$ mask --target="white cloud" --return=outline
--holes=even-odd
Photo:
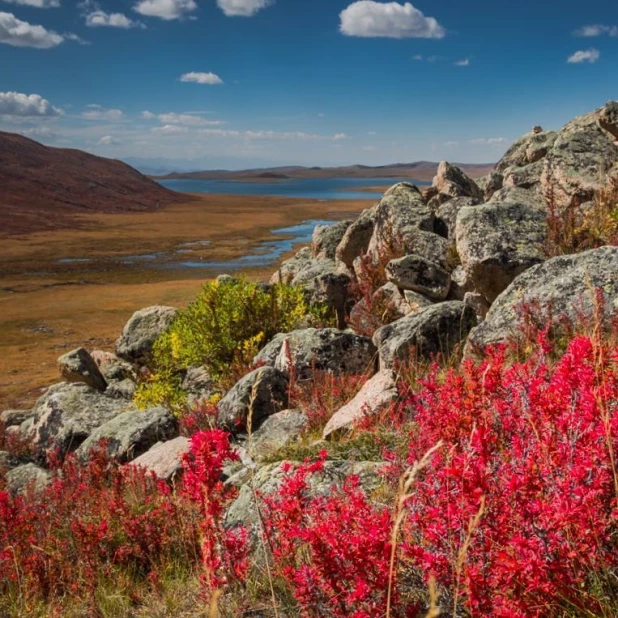
[[[480,138],[469,140],[469,144],[477,146],[480,145],[502,145],[508,143],[508,139],[501,137],[496,138]]]
[[[99,145],[116,145],[121,143],[120,141],[112,136],[108,135],[101,137],[98,142]]]
[[[331,135],[324,135],[301,132],[280,132],[267,130],[253,131],[251,130],[243,131],[220,129],[198,129],[198,133],[208,136],[226,138],[241,138],[252,141],[340,141],[348,138],[347,134],[342,133]]]
[[[22,93],[12,92],[0,92],[0,115],[24,117],[48,117],[59,116],[63,114],[62,110],[51,105],[49,101],[36,94],[27,95]]]
[[[156,117],[162,124],[176,124],[188,126],[219,126],[224,124],[224,122],[219,120],[208,120],[203,118],[198,115],[188,114],[179,114],[169,112],[171,113],[160,114]]]
[[[157,17],[167,21],[181,19],[187,14],[197,9],[197,5],[195,0],[142,0],[133,7],[136,12],[146,16]]]
[[[373,136],[377,135],[377,132],[375,131],[370,131],[369,130],[368,135]]]
[[[156,119],[156,115],[153,113],[147,110],[146,110],[141,113],[142,118],[143,118],[147,120],[152,120]]]
[[[440,39],[446,35],[444,28],[432,17],[427,17],[410,3],[400,4],[396,2],[382,3],[371,0],[359,0],[350,5],[340,13],[340,29],[343,34],[348,36],[367,37],[408,38],[421,38]]]
[[[444,146],[448,148],[454,148],[459,146],[459,142],[455,141],[446,141],[448,142],[444,143]]]
[[[335,134],[333,138],[334,141],[339,141],[343,140],[348,139],[348,136],[344,133],[337,133],[339,134]]]
[[[618,26],[613,26],[598,24],[593,24],[584,26],[574,32],[575,36],[589,38],[601,36],[606,34],[612,37],[618,37]]]
[[[100,10],[95,10],[85,15],[86,23],[87,27],[112,27],[125,29],[136,28],[147,28],[142,22],[134,21],[121,13],[107,13],[99,9]]]
[[[219,85],[224,83],[222,79],[217,75],[211,72],[190,72],[183,74],[180,78],[180,82],[190,82],[200,84],[215,85]]]
[[[470,61],[467,57],[466,59],[459,60],[454,63],[455,66],[464,67],[466,67],[470,65]]]
[[[88,120],[103,120],[114,121],[123,119],[124,115],[122,111],[118,109],[108,109],[104,108],[99,105],[89,105],[87,111],[82,112],[81,118]]]
[[[57,134],[48,127],[36,127],[32,128],[16,131],[24,136],[40,138],[47,138],[48,140],[52,140],[56,138]]]
[[[150,130],[154,133],[157,133],[167,135],[176,135],[183,134],[188,132],[188,128],[185,126],[172,125],[168,124],[160,127],[156,127]]]
[[[596,49],[592,48],[593,49],[577,51],[566,60],[570,64],[590,63],[591,64],[595,63],[599,60],[600,56],[600,52]]]
[[[0,43],[6,44],[17,47],[29,47],[41,49],[46,49],[54,47],[60,44],[64,41],[64,37],[56,32],[46,29],[40,25],[36,25],[17,19],[12,13],[0,12]]]
[[[424,57],[423,55],[419,54],[416,55],[411,58],[416,61],[423,61]]]
[[[60,0],[3,0],[5,3],[38,8],[56,8],[60,6]]]
[[[275,3],[274,0],[217,0],[217,4],[226,16],[241,16],[248,17],[252,16],[261,10]]]

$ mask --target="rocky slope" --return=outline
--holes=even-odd
[[[302,412],[287,410],[289,375],[309,380],[316,368],[349,375],[364,373],[371,377],[360,392],[330,419],[324,430],[324,439],[346,430],[367,413],[385,409],[396,396],[394,367],[414,350],[417,358],[429,359],[464,345],[466,356],[481,355],[484,347],[515,336],[522,304],[539,312],[552,307],[545,319],[587,318],[610,319],[618,310],[618,246],[605,246],[576,254],[547,258],[549,208],[566,211],[574,205],[585,206],[600,187],[614,180],[618,158],[618,103],[613,103],[571,122],[557,132],[536,129],[516,142],[487,176],[476,181],[454,166],[442,161],[430,189],[424,193],[412,184],[401,183],[389,189],[381,200],[354,220],[316,228],[312,244],[281,265],[271,280],[303,286],[312,302],[325,303],[337,314],[340,328],[307,328],[277,335],[265,345],[255,360],[256,367],[227,392],[219,403],[217,424],[236,433],[244,427],[251,407],[255,423],[252,451],[244,454],[230,481],[243,488],[249,467],[257,467],[256,483],[263,492],[273,491],[281,474],[279,464],[260,464],[265,458],[300,435],[308,421]],[[12,461],[7,454],[2,456],[11,468],[9,483],[17,491],[29,479],[38,484],[46,483],[50,474],[40,466],[47,448],[58,448],[87,457],[90,446],[100,437],[109,439],[110,455],[128,463],[134,459],[167,480],[180,472],[180,456],[189,448],[170,412],[159,407],[137,413],[132,401],[137,376],[147,367],[155,338],[168,328],[176,312],[169,307],[153,307],[137,312],[126,325],[114,352],[77,350],[58,359],[65,382],[52,386],[31,411],[5,411],[2,418],[9,434],[29,439],[40,456],[29,462]],[[383,268],[388,282],[375,292],[372,301],[387,300],[389,311],[382,314],[383,323],[371,337],[348,327],[362,313],[366,298],[355,303],[351,287],[357,281],[367,260],[379,263],[395,246],[397,251]],[[212,381],[201,367],[188,370],[184,385],[195,400],[212,394]],[[251,523],[250,490],[244,489],[228,514],[228,523]],[[355,462],[355,468],[369,487],[375,475],[375,462]],[[350,463],[328,465],[350,468]]]
[[[0,132],[0,229],[2,234],[19,233],[67,226],[76,214],[127,212],[155,209],[164,204],[175,202],[186,202],[189,198],[166,189],[122,162],[103,158],[77,150],[47,147],[35,141],[17,134]]]

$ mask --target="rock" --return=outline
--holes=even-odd
[[[130,362],[137,362],[146,365],[150,359],[155,341],[168,330],[178,310],[172,307],[158,306],[152,306],[135,312],[123,328],[122,334],[116,343],[116,354],[121,358]]]
[[[35,414],[33,410],[20,410],[10,409],[2,412],[0,416],[0,425],[4,428],[21,425],[25,420],[32,418]]]
[[[286,475],[290,473],[300,464],[296,462],[280,462],[260,467],[255,473],[252,485],[246,483],[241,486],[238,496],[226,512],[224,525],[228,528],[241,525],[250,529],[253,533],[257,534],[258,515],[256,506],[253,498],[255,490],[259,495],[268,496],[278,491]],[[380,472],[384,464],[380,462],[356,462],[344,460],[345,461],[326,461],[324,468],[324,472],[311,475],[309,492],[311,496],[327,496],[332,490],[333,486],[341,486],[346,478],[353,475],[358,476],[363,490],[369,494],[382,485],[383,481]]]
[[[116,381],[121,381],[127,379],[136,380],[136,374],[131,364],[121,359],[113,353],[99,350],[95,350],[90,353],[97,366],[108,383]]]
[[[490,308],[490,304],[482,294],[475,292],[469,292],[465,294],[463,302],[474,310],[478,323],[484,320]]]
[[[168,482],[172,482],[180,476],[183,468],[183,456],[190,451],[190,442],[188,438],[180,436],[165,442],[159,442],[143,454],[132,461],[129,465],[143,468],[160,479]]]
[[[107,383],[98,366],[88,352],[83,347],[74,350],[58,358],[58,365],[61,375],[67,382],[84,383],[93,388],[102,392],[106,391]]]
[[[470,292],[474,292],[474,284],[464,267],[460,265],[455,268],[451,274],[451,284],[449,294],[446,300],[456,300],[463,301],[466,293]]]
[[[538,185],[540,185],[542,173],[543,173],[544,165],[543,161],[537,161],[518,168],[510,168],[505,171],[503,186],[508,187],[519,187],[527,189],[535,188]]]
[[[257,462],[267,459],[286,446],[296,441],[304,431],[309,421],[306,415],[298,410],[284,410],[268,417],[256,431],[252,434],[249,449],[250,456]]]
[[[137,385],[132,379],[125,379],[120,381],[115,381],[110,384],[105,392],[106,395],[115,399],[119,399],[132,400],[137,390]]]
[[[368,307],[369,303],[365,297],[361,298],[353,307],[349,316],[349,322],[355,331],[362,334],[372,333],[378,327],[401,318],[415,310],[406,300],[395,284],[388,282],[373,293],[371,300],[371,311]]]
[[[614,101],[610,101],[601,110],[598,121],[600,127],[611,135],[614,140],[618,140],[618,102]]]
[[[387,279],[401,289],[414,291],[430,299],[438,301],[444,300],[448,294],[450,286],[450,276],[448,272],[439,266],[417,255],[406,255],[405,257],[390,261],[386,267],[386,273]]]
[[[406,315],[417,313],[422,310],[434,304],[431,300],[428,299],[424,296],[416,292],[409,290],[404,290],[404,297],[406,304],[408,308]]]
[[[546,156],[553,146],[558,135],[552,131],[532,132],[524,135],[511,146],[500,160],[495,167],[495,171],[499,173],[503,173],[507,170],[522,167],[535,162]]]
[[[466,350],[466,354],[474,354],[491,344],[502,343],[517,337],[520,331],[522,305],[529,305],[534,313],[545,318],[544,312],[551,306],[551,320],[558,327],[563,319],[576,323],[580,315],[591,320],[595,314],[596,290],[602,291],[604,299],[604,317],[609,322],[618,310],[618,247],[603,247],[578,254],[555,257],[528,270],[515,279],[507,289],[496,299],[486,317],[485,321],[471,332]]]
[[[63,454],[76,450],[94,430],[123,412],[137,412],[135,406],[125,401],[112,398],[83,384],[60,383],[51,387],[35,404],[35,415],[29,430],[33,437],[33,444],[39,448],[59,448]]]
[[[181,385],[182,389],[187,393],[190,406],[208,400],[214,395],[220,392],[208,369],[204,366],[199,367],[189,367]]]
[[[221,274],[216,277],[215,281],[220,285],[231,284],[238,282],[237,278],[231,275],[227,274]]]
[[[438,167],[437,173],[433,180],[433,187],[438,190],[439,194],[444,196],[448,199],[458,197],[471,197],[478,201],[482,201],[483,197],[483,193],[476,183],[459,168],[450,164],[445,161],[441,161]]]
[[[337,411],[328,422],[323,431],[323,438],[326,439],[345,430],[351,429],[357,422],[369,415],[379,414],[394,404],[398,396],[397,388],[394,374],[389,368],[379,372],[369,380],[365,384],[353,399]]]
[[[343,238],[347,230],[353,222],[353,220],[343,220],[331,225],[319,225],[315,227],[312,239],[312,253],[314,258],[324,258],[335,259],[336,255],[336,250]]]
[[[468,197],[452,198],[440,205],[436,211],[436,216],[435,229],[436,233],[445,238],[451,240],[455,240],[455,228],[457,216],[461,208],[474,206],[480,203],[476,199]]]
[[[219,426],[233,432],[243,431],[246,427],[251,413],[252,429],[256,430],[262,422],[269,416],[288,407],[288,378],[278,369],[271,367],[261,367],[247,374],[237,383],[231,389],[218,404],[217,422]]]
[[[493,195],[497,191],[503,187],[503,175],[499,172],[493,171],[488,174],[480,178],[476,179],[476,183],[483,192],[485,201],[489,200]]]
[[[52,475],[50,472],[32,463],[27,463],[14,468],[6,473],[6,477],[7,489],[14,495],[24,493],[31,489],[37,492],[44,490],[51,481]]]
[[[353,333],[332,328],[322,329],[311,328],[302,330],[293,331],[284,341],[275,363],[275,367],[281,371],[290,372],[292,367],[297,378],[301,380],[309,379],[312,375],[314,370],[323,371],[330,371],[339,374],[359,375],[368,372],[374,373],[376,354],[377,350],[370,339]]]
[[[572,120],[559,132],[553,147],[544,160],[544,165],[541,181],[542,193],[548,202],[552,201],[557,207],[567,207],[574,204],[580,204],[593,198],[595,192],[605,185],[607,172],[618,162],[618,147],[599,125],[603,110],[598,110],[591,113]]]
[[[413,350],[417,359],[430,359],[439,354],[448,357],[454,350],[456,346],[464,340],[470,331],[476,324],[475,312],[461,301],[450,301],[431,306],[413,315],[405,317],[376,331],[373,340],[379,350],[381,368],[392,368],[397,361],[409,361]]]
[[[283,283],[289,285],[297,274],[306,269],[308,265],[313,259],[312,253],[310,247],[303,247],[291,258],[282,262],[279,268],[272,276],[270,280],[271,284]],[[325,259],[325,263],[330,267],[330,262]]]
[[[364,210],[356,220],[347,229],[337,247],[335,253],[336,259],[345,264],[348,268],[352,268],[354,260],[362,254],[366,253],[370,241],[373,234],[377,207],[377,205],[369,209]]]
[[[178,436],[178,424],[176,419],[170,411],[161,406],[145,410],[125,412],[117,416],[95,429],[76,451],[77,456],[82,459],[88,458],[91,450],[97,447],[101,440],[106,440],[107,444],[106,451],[108,456],[113,459],[122,462],[130,461],[143,454],[158,442],[172,439]]]
[[[461,209],[457,218],[456,235],[457,250],[464,268],[476,291],[482,293],[489,302],[493,302],[498,295],[521,273],[546,259],[544,250],[547,232],[546,213],[543,209],[531,207],[525,203],[515,202],[494,203],[493,201],[483,205]]]

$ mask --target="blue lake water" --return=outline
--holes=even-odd
[[[366,187],[370,187],[392,185],[402,181],[412,182],[420,186],[429,184],[403,178],[335,178],[320,179],[313,178],[309,179],[286,179],[264,182],[258,182],[218,179],[165,179],[157,182],[170,189],[181,192],[253,196],[270,196],[326,200],[347,199],[378,199],[382,196],[382,192],[366,192],[357,190]]]

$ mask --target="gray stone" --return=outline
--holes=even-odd
[[[540,319],[551,319],[553,325],[559,326],[564,319],[576,323],[580,316],[591,320],[596,312],[596,291],[602,292],[604,299],[604,317],[608,324],[618,309],[618,247],[603,247],[578,254],[555,257],[528,270],[515,279],[507,289],[496,299],[488,313],[484,322],[471,332],[466,352],[472,354],[479,352],[488,345],[505,342],[518,336],[521,331],[521,307],[528,304]]]
[[[76,450],[94,430],[113,418],[124,412],[136,412],[135,406],[123,400],[114,399],[83,384],[60,383],[49,388],[47,392],[36,402],[34,419],[27,431],[32,435],[34,445],[39,448],[59,448],[64,454]]]
[[[0,424],[5,428],[20,425],[26,420],[34,417],[35,412],[32,410],[22,410],[10,409],[2,412],[0,416]]]
[[[177,313],[178,309],[162,306],[153,306],[136,311],[123,328],[122,334],[116,343],[116,354],[121,358],[130,362],[136,362],[147,365],[151,357],[153,345],[158,338],[168,330]]]
[[[541,183],[541,178],[544,168],[544,164],[542,160],[517,168],[508,168],[504,173],[504,187],[519,187],[527,189],[534,188]]]
[[[243,431],[247,426],[249,417],[251,415],[252,429],[256,430],[262,422],[269,416],[288,407],[288,379],[285,374],[273,367],[261,367],[247,374],[237,383],[231,389],[218,404],[217,422],[219,426],[233,432]]]
[[[349,268],[351,268],[355,259],[366,252],[374,230],[377,206],[364,210],[356,220],[347,229],[337,247],[335,254],[337,259],[343,263]]]
[[[401,289],[414,291],[430,299],[438,301],[444,300],[448,294],[450,286],[450,274],[438,265],[417,255],[406,255],[406,256],[389,262],[386,267],[387,279]]]
[[[618,141],[618,102],[614,101],[610,101],[601,110],[598,121],[601,128],[610,134],[611,138]]]
[[[557,134],[552,131],[547,131],[535,132],[533,131],[526,134],[512,144],[505,154],[496,165],[495,172],[503,173],[508,169],[522,167],[535,162],[545,157],[551,149],[557,138]]]
[[[13,495],[22,494],[30,490],[37,492],[44,490],[50,482],[52,478],[52,474],[48,471],[32,463],[27,463],[14,468],[6,473],[6,478],[7,488]]]
[[[76,451],[77,456],[83,459],[87,458],[92,450],[97,447],[102,440],[106,440],[106,452],[110,458],[123,462],[130,461],[143,454],[158,442],[172,439],[178,436],[178,424],[176,419],[170,411],[161,406],[145,410],[125,412],[117,416],[95,429]]]
[[[437,355],[449,356],[460,343],[464,341],[470,331],[476,324],[476,317],[472,308],[459,301],[450,301],[431,306],[418,313],[403,318],[379,329],[374,336],[374,342],[379,349],[381,368],[391,368],[399,361],[406,362],[412,360],[411,355],[414,351],[414,359],[430,359]]]
[[[108,382],[121,381],[125,379],[132,379],[134,382],[137,378],[133,366],[129,363],[121,359],[113,353],[99,350],[93,350],[90,354],[93,359],[96,363],[101,373]]]
[[[379,372],[366,382],[354,398],[341,408],[330,418],[323,431],[323,438],[326,439],[354,427],[359,421],[370,415],[376,415],[386,410],[394,404],[398,397],[398,393],[394,374],[389,368]]]
[[[456,236],[457,250],[464,268],[473,284],[475,290],[483,294],[490,303],[521,273],[545,259],[545,246],[547,231],[546,212],[540,208],[533,208],[524,203],[514,202],[494,203],[493,201],[483,205],[461,209],[457,219]]]
[[[480,178],[476,179],[476,183],[483,192],[485,201],[489,200],[493,195],[497,191],[503,187],[503,175],[497,171],[493,171],[488,174]]]
[[[98,366],[89,353],[82,347],[65,354],[58,358],[58,365],[61,375],[67,382],[84,383],[93,388],[102,392],[106,391],[107,383]]]
[[[323,371],[331,371],[338,374],[360,375],[367,372],[374,373],[375,367],[376,349],[370,339],[350,332],[331,328],[323,329],[311,328],[292,332],[284,341],[275,363],[275,367],[282,371],[289,372],[293,369],[295,376],[301,380],[311,379],[314,370]]]
[[[146,452],[135,459],[130,464],[131,466],[140,467],[155,475],[157,478],[170,482],[176,481],[181,474],[183,469],[183,456],[190,451],[190,442],[188,438],[180,436],[171,440],[163,442],[159,442],[153,446]]]
[[[207,367],[202,366],[200,367],[189,367],[182,383],[182,389],[187,393],[189,402],[194,404],[208,400],[215,394],[220,392]]]
[[[324,258],[335,259],[336,255],[336,250],[343,238],[347,230],[353,222],[352,220],[343,220],[331,225],[319,225],[315,227],[312,239],[312,250],[314,258]]]
[[[437,173],[433,181],[433,187],[437,189],[438,193],[448,198],[461,197],[470,197],[482,202],[483,197],[483,193],[476,183],[459,168],[445,161],[441,161],[438,167]]]
[[[123,380],[111,382],[105,392],[106,395],[115,399],[119,399],[132,400],[137,390],[137,384],[132,380],[127,378]]]
[[[433,302],[421,294],[418,293],[411,290],[404,290],[404,298],[408,308],[405,315],[416,313],[434,304]]]
[[[452,241],[455,237],[455,228],[457,216],[461,208],[475,206],[480,202],[477,199],[468,197],[461,197],[448,200],[438,207],[436,211],[436,221],[435,225],[436,233]]]
[[[490,308],[490,304],[482,294],[475,292],[469,292],[465,294],[463,302],[474,310],[479,323],[484,320]]]
[[[259,462],[271,457],[284,447],[297,441],[307,427],[308,419],[304,413],[298,410],[284,410],[268,417],[256,431],[252,434],[249,446],[249,453],[253,460]]]

